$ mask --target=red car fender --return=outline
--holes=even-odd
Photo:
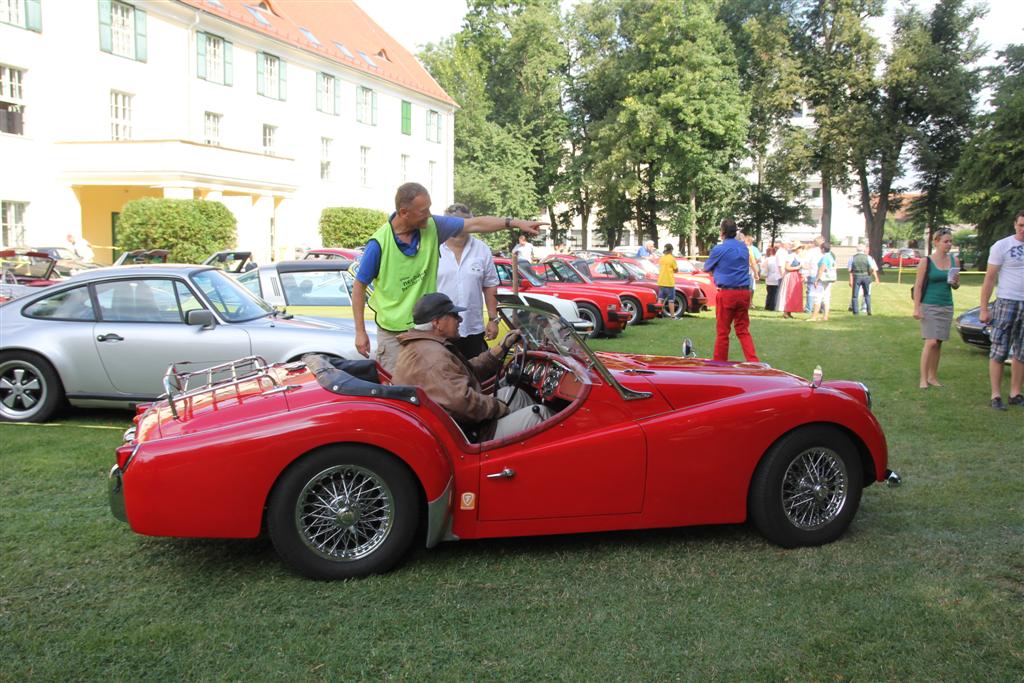
[[[843,431],[855,445],[865,463],[865,483],[885,480],[888,449],[880,425],[865,406],[842,392],[824,387],[808,388],[798,392],[790,390],[769,391],[755,398],[747,394],[660,416],[642,423],[649,445],[649,463],[643,526],[668,526],[744,522],[747,517],[747,497],[752,476],[763,455],[782,437],[793,430],[812,425],[831,425]],[[714,434],[714,450],[709,452],[707,446],[710,434]]]
[[[402,459],[416,475],[427,502],[441,496],[453,475],[452,461],[440,429],[432,428],[424,420],[406,410],[380,403],[348,401],[326,403],[290,412],[285,417],[278,413],[247,422],[196,434],[144,443],[124,473],[124,495],[131,528],[138,533],[159,536],[194,537],[255,537],[260,533],[264,507],[273,486],[288,466],[314,449],[337,444],[354,444],[378,448]],[[163,457],[175,457],[174,467],[162,462]],[[182,439],[189,439],[188,448],[183,447]]]

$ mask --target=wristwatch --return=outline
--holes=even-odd
[[[511,223],[512,219],[511,217],[505,217],[505,226],[507,229],[511,229],[512,227]]]

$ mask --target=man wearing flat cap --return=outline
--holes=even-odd
[[[514,331],[505,336],[501,343],[471,359],[466,359],[455,346],[463,308],[455,305],[446,294],[435,292],[422,296],[413,307],[414,328],[398,336],[400,349],[392,379],[393,384],[421,386],[429,398],[446,410],[460,426],[468,430],[479,431],[480,440],[498,439],[525,430],[551,416],[548,407],[535,404],[524,391],[515,392],[515,402],[511,406],[506,402],[512,391],[510,387],[500,389],[497,396],[484,394],[480,381],[496,374],[508,349],[513,345],[519,333]]]

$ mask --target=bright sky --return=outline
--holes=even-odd
[[[438,41],[460,30],[463,16],[466,12],[466,0],[433,0],[429,2],[413,2],[409,0],[358,0],[358,4],[385,30],[415,54],[425,44]],[[981,40],[992,45],[993,50],[1000,49],[1011,42],[1024,42],[1024,0],[988,0],[989,14],[979,24]],[[916,4],[923,9],[934,5],[934,0],[916,0]],[[887,18],[874,28],[881,32],[890,22]],[[562,0],[563,8],[575,4],[573,0]],[[895,7],[899,3],[889,0],[890,7]]]

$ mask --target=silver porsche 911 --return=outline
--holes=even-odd
[[[255,354],[270,362],[288,361],[309,353],[324,353],[335,357],[357,358],[352,322],[339,319],[333,324],[284,316],[220,270],[206,266],[156,264],[105,268],[88,271],[0,306],[0,421],[45,421],[66,402],[82,407],[114,407],[149,401],[164,393],[163,378],[170,364],[178,365],[180,370],[197,370]]]

